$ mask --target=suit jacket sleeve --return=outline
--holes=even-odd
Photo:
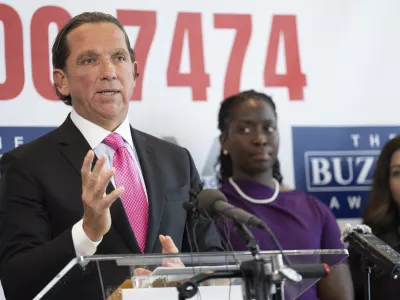
[[[224,251],[221,245],[221,240],[216,227],[214,221],[207,218],[201,216],[197,219],[193,219],[190,213],[188,213],[187,220],[187,224],[184,235],[183,239],[182,248],[182,252],[201,252],[220,251]],[[194,190],[199,190],[201,186],[201,180],[197,171],[190,153],[186,150],[187,154],[189,158],[190,168],[190,188]]]
[[[26,159],[16,157],[11,154],[4,154],[0,162],[0,277],[8,300],[19,299],[17,300],[31,299],[69,262],[75,257],[75,252],[70,229],[69,229],[55,237],[52,232],[51,221],[46,211],[46,200],[43,192],[43,188],[34,176],[34,171]]]

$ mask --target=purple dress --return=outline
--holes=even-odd
[[[300,191],[281,191],[275,201],[267,204],[254,204],[242,198],[228,181],[222,184],[220,189],[226,196],[230,204],[245,210],[253,214],[265,222],[275,234],[283,249],[284,250],[323,249],[343,249],[345,245],[340,241],[341,235],[336,219],[329,209],[324,203],[305,193]],[[274,190],[267,186],[257,182],[242,180],[235,180],[235,182],[245,194],[255,199],[262,199],[269,198],[273,195]],[[258,241],[261,250],[278,250],[270,236],[265,231],[255,228],[249,228]],[[247,251],[246,246],[230,224],[229,229],[230,241],[235,251]],[[297,299],[311,300],[318,299],[317,290],[317,286],[315,285]],[[219,230],[223,233],[225,229],[222,223],[218,223]],[[292,261],[292,263],[306,263],[306,261]]]

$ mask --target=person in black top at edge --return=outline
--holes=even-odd
[[[373,177],[372,189],[363,213],[363,223],[372,228],[372,233],[382,240],[398,252],[400,251],[400,145],[400,137],[395,137],[387,142],[384,146],[378,159]],[[400,281],[392,278],[378,269],[373,269],[371,276],[371,299],[376,300],[394,300],[400,299]],[[355,293],[355,300],[365,300],[364,290],[366,282],[365,274],[360,255],[350,249],[349,264],[351,269]]]

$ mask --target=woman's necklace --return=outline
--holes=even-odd
[[[273,195],[272,196],[272,197],[265,199],[255,199],[245,194],[234,181],[231,176],[228,180],[238,194],[243,198],[250,202],[257,204],[263,204],[270,203],[276,200],[277,197],[279,193],[279,182],[274,178],[272,178],[273,183],[274,181],[275,186],[275,190]]]

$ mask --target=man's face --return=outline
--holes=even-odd
[[[67,59],[65,72],[56,68],[54,72],[54,79],[61,94],[66,95],[70,94],[72,99],[72,105],[79,115],[103,127],[122,123],[128,113],[129,102],[135,83],[135,63],[131,61],[127,47],[124,33],[113,23],[88,23],[80,26],[71,31],[66,38],[71,52]]]

